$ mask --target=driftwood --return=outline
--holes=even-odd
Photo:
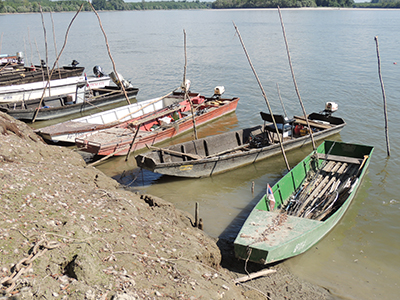
[[[259,277],[268,275],[276,272],[276,270],[270,269],[266,269],[268,270],[264,270],[254,273],[247,275],[249,276],[245,276],[235,279],[234,282],[235,284],[245,282]]]

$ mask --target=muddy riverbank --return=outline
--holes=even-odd
[[[328,291],[300,280],[279,265],[271,267],[276,273],[239,285],[234,285],[234,279],[245,275],[244,263],[234,258],[232,245],[211,238],[202,231],[192,226],[193,218],[189,213],[175,209],[172,204],[154,196],[136,194],[126,190],[115,181],[93,167],[88,167],[79,154],[67,148],[47,145],[25,124],[0,113],[0,201],[2,208],[0,215],[0,272],[3,298],[28,299],[265,299],[332,299]],[[261,270],[261,266],[249,265],[247,269],[251,272]]]

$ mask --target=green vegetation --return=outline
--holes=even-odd
[[[353,7],[354,1],[352,0],[217,0],[212,4],[212,8],[275,8],[278,6],[282,8],[289,8],[312,7]]]
[[[400,1],[398,0],[373,0],[370,2],[361,3],[357,3],[353,6],[355,7],[360,8],[400,8]]]
[[[400,0],[373,0],[363,3],[354,3],[354,0],[217,0],[213,2],[200,2],[199,0],[189,1],[185,0],[179,1],[157,1],[125,2],[122,0],[92,0],[93,7],[99,11],[105,10],[109,11],[118,10],[149,10],[194,9],[201,9],[244,8],[275,8],[279,6],[283,8],[318,7],[344,7],[367,8],[400,8]],[[40,5],[45,12],[77,11],[83,3],[82,11],[91,11],[90,5],[87,1],[73,0],[49,1],[51,0],[0,0],[0,13],[21,13],[40,12]]]
[[[82,4],[84,4],[82,11],[90,11],[91,9],[90,5],[87,1],[73,0],[52,1],[48,0],[4,0],[0,2],[0,13],[19,13],[40,12],[40,6],[42,7],[42,11],[46,12],[50,11],[54,12],[69,11],[77,11]],[[100,11],[103,10],[153,10],[176,9],[204,9],[211,8],[211,2],[201,2],[198,0],[191,2],[185,0],[181,1],[162,1],[152,2],[154,1],[147,2],[143,0],[140,2],[125,2],[122,0],[92,0],[92,3],[95,9]]]

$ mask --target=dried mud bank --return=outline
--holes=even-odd
[[[93,167],[87,167],[81,156],[67,148],[46,145],[27,125],[0,112],[0,202],[2,208],[0,212],[0,272],[1,288],[0,299],[205,299],[325,299],[329,299],[329,293],[322,289],[303,282],[289,274],[283,267],[277,267],[277,273],[246,283],[251,287],[235,286],[233,279],[243,275],[240,263],[232,255],[231,247],[227,245],[223,262],[227,268],[221,267],[222,256],[216,242],[200,230],[192,227],[193,216],[176,209],[168,202],[150,195],[138,195],[120,188],[118,183]]]

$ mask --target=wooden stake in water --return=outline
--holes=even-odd
[[[199,204],[197,201],[195,204],[195,222],[194,227],[198,227],[199,225]]]
[[[382,79],[381,73],[380,56],[379,51],[378,36],[375,36],[376,46],[377,55],[378,65],[378,73],[380,81],[382,91],[384,108],[385,126],[385,132],[387,147],[387,155],[390,156],[390,147],[388,131],[388,126],[387,109],[386,98],[383,80]]]

